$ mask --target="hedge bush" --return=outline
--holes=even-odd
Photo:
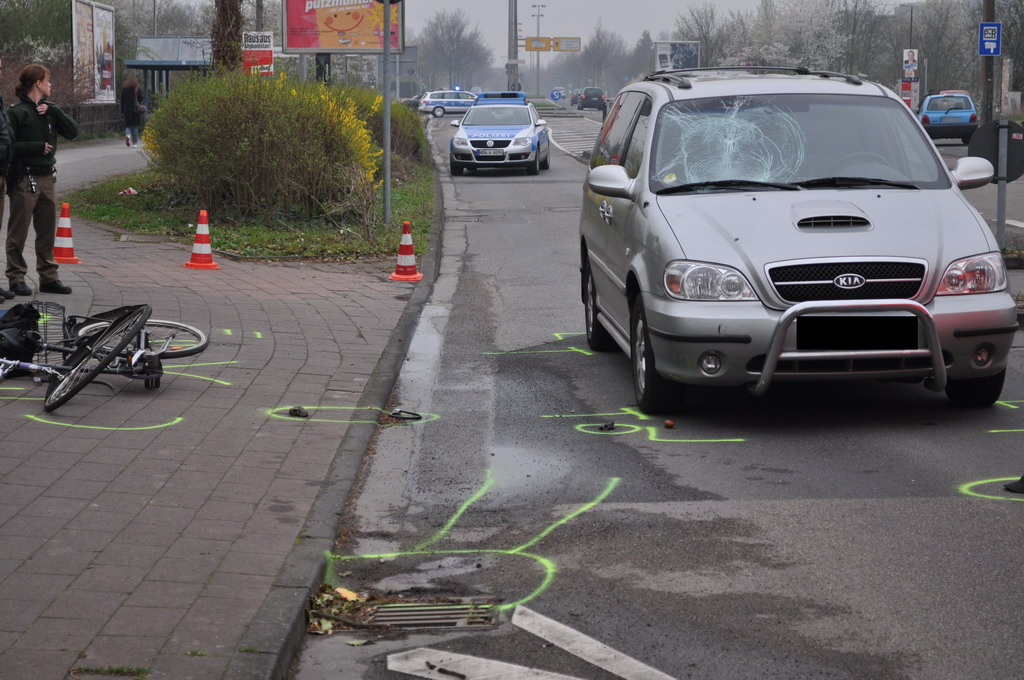
[[[155,171],[173,179],[181,191],[196,194],[205,207],[244,218],[279,214],[372,224],[378,186],[381,152],[352,93],[318,83],[293,81],[281,76],[269,80],[237,72],[191,78],[171,91],[147,122],[143,136]]]

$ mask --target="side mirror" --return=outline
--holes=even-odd
[[[450,126],[455,127],[459,127],[460,123],[460,119],[457,119],[450,122]]]
[[[587,177],[587,184],[592,191],[598,194],[610,197],[632,199],[632,189],[633,181],[622,166],[616,165],[603,165],[591,169]]]
[[[538,126],[546,126],[547,124],[546,120],[542,119],[538,119],[536,122],[537,127]]]
[[[959,189],[970,189],[980,187],[990,183],[994,176],[994,169],[992,164],[989,160],[979,157],[968,156],[959,159],[951,172]]]

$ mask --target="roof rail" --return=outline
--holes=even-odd
[[[645,81],[656,81],[674,83],[680,88],[689,89],[692,85],[686,75],[697,75],[704,73],[727,71],[762,72],[788,72],[798,75],[816,75],[823,78],[840,78],[853,85],[860,85],[864,82],[857,76],[828,71],[814,71],[804,67],[766,66],[722,66],[718,67],[703,67],[684,69],[665,69],[653,72],[645,77]]]

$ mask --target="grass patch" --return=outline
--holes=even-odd
[[[400,239],[402,221],[410,221],[416,250],[421,254],[426,247],[434,210],[434,171],[430,164],[412,165],[405,163],[401,173],[395,173],[391,194],[392,225],[378,224],[368,232],[360,225],[333,224],[322,221],[305,221],[294,215],[277,215],[270,221],[266,218],[247,218],[211,213],[209,217],[212,247],[217,252],[244,259],[300,259],[330,261],[395,257]],[[67,196],[63,200],[71,204],[74,217],[95,221],[133,233],[168,236],[185,244],[193,243],[199,210],[204,208],[195,198],[181,195],[171,183],[153,171],[149,170],[105,181]],[[376,220],[382,220],[383,189],[378,191]],[[120,192],[130,186],[140,193],[133,196],[121,196]]]
[[[259,647],[252,645],[248,646],[244,646],[239,648],[239,652],[246,653],[259,653]]]
[[[75,668],[70,671],[72,677],[77,677],[77,674],[98,675],[105,676],[128,677],[137,680],[145,680],[149,675],[152,669],[145,667],[112,666],[104,667],[92,667],[85,666]]]

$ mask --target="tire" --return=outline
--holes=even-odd
[[[539,152],[539,148],[533,161],[526,167],[528,175],[534,176],[539,174],[540,169]]]
[[[50,412],[61,406],[74,396],[108,366],[138,334],[143,327],[151,311],[149,305],[139,305],[118,319],[111,322],[108,327],[84,343],[69,356],[65,363],[70,369],[66,374],[51,376],[44,402],[44,410]]]
[[[583,278],[583,289],[584,295],[586,339],[589,348],[597,352],[605,352],[610,351],[618,347],[611,335],[597,318],[597,297],[596,288],[590,267],[588,262],[584,265]]]
[[[432,115],[437,118],[442,118],[445,114],[445,109],[440,106],[435,106],[432,110]]]
[[[209,339],[207,335],[199,329],[183,323],[164,320],[150,319],[145,322],[145,328],[149,336],[151,348],[159,348],[173,333],[173,341],[160,356],[164,358],[179,358],[191,356],[201,353],[208,347]],[[96,322],[77,327],[75,332],[78,337],[95,333],[107,325],[107,322]],[[128,347],[133,351],[136,338],[132,337]]]
[[[452,176],[458,176],[462,175],[463,171],[463,167],[452,160],[450,160],[450,172]]]
[[[550,170],[550,144],[548,147],[548,152],[540,163],[540,169],[545,170]]]
[[[967,145],[968,145],[972,136],[973,135],[964,135],[961,139],[962,144],[966,146]]]
[[[956,406],[973,408],[990,406],[1000,399],[1006,373],[1005,369],[996,374],[987,377],[959,380],[948,380],[945,390],[948,399]]]
[[[631,335],[630,342],[631,348],[630,357],[636,402],[641,411],[648,414],[658,414],[670,412],[681,402],[684,394],[683,387],[665,379],[656,370],[655,359],[648,329],[642,294],[638,294],[631,308]]]

